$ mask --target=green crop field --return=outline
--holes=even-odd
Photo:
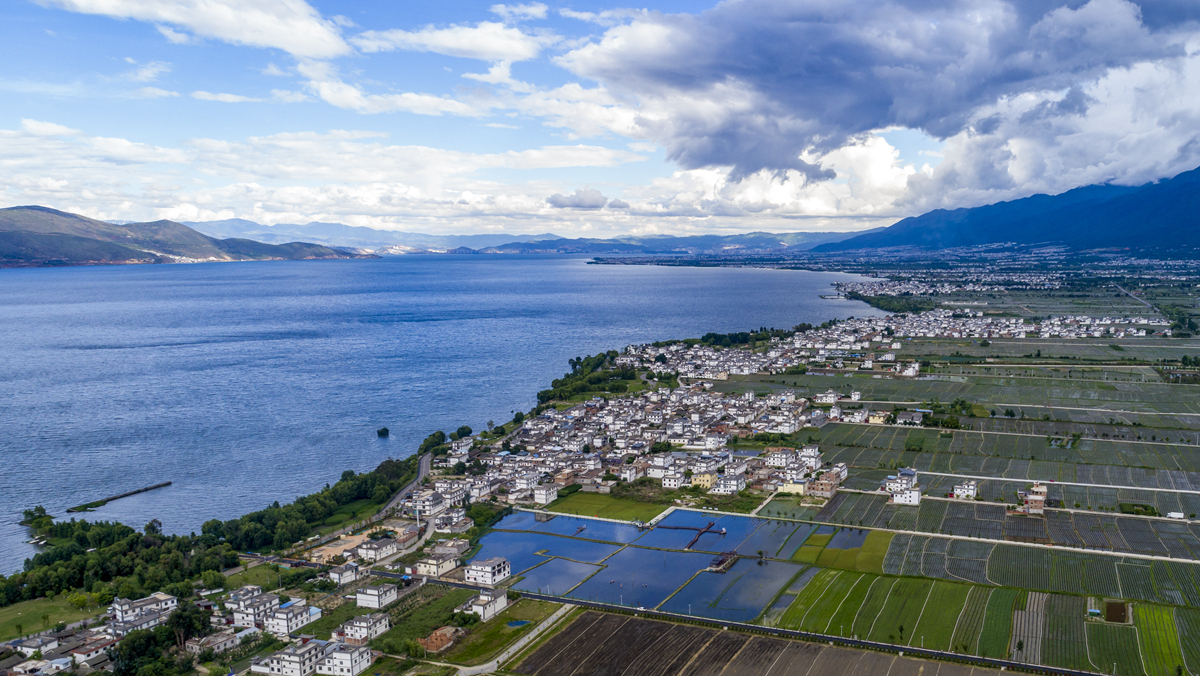
[[[859,552],[856,564],[859,571],[883,574],[883,562],[895,533],[884,531],[871,531],[868,535]]]
[[[779,626],[788,629],[799,629],[803,624],[806,617],[812,609],[816,607],[832,582],[842,575],[843,571],[823,569],[814,576],[796,596],[779,621]]]
[[[1012,631],[1013,613],[1017,599],[1021,592],[1015,589],[1003,588],[993,590],[988,600],[978,646],[978,655],[997,658],[1007,658],[1009,643]]]
[[[1092,669],[1088,656],[1087,636],[1085,631],[1086,615],[1086,601],[1083,597],[1052,594],[1044,605],[1044,622],[1041,639],[1041,663],[1049,665],[1084,670]]]
[[[1137,632],[1133,626],[1090,622],[1086,626],[1089,655],[1093,670],[1098,670],[1104,673],[1115,673],[1124,676],[1136,676],[1144,673],[1141,660]]]
[[[606,518],[627,521],[637,520],[649,521],[666,509],[666,506],[639,502],[617,498],[604,494],[578,491],[547,506],[547,510],[563,513]]]
[[[1192,674],[1200,673],[1200,609],[1194,608],[1175,608],[1175,618],[1180,638],[1181,646],[1186,662],[1185,668]]]
[[[850,572],[843,572],[831,581],[825,594],[822,595],[816,605],[809,610],[801,625],[802,630],[818,632],[826,632],[833,616],[843,604],[854,588],[864,576],[860,573]]]
[[[869,591],[876,582],[880,580],[876,575],[860,575],[853,588],[845,596],[840,605],[834,613],[828,623],[827,633],[834,633],[845,636],[852,635],[854,626]]]
[[[1137,629],[1142,658],[1149,676],[1168,676],[1176,673],[1176,669],[1183,666],[1184,662],[1174,615],[1170,607],[1139,603],[1134,606],[1134,622]]]
[[[904,643],[918,621],[933,586],[933,581],[924,579],[902,578],[896,582],[868,637],[873,640],[895,643]]]
[[[972,586],[959,616],[952,637],[950,651],[972,654],[977,653],[980,634],[984,621],[987,603],[994,590],[979,586]]]
[[[866,638],[890,594],[898,579],[881,577],[873,581],[854,621],[851,635],[861,638]]]
[[[908,640],[908,645],[944,650],[948,650],[951,646],[952,639],[958,619],[971,590],[971,586],[941,581],[935,581],[919,619]]]

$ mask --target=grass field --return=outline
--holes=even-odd
[[[1179,637],[1173,612],[1169,607],[1139,603],[1134,606],[1134,621],[1137,631],[1142,656],[1147,672],[1150,676],[1170,676],[1185,664],[1179,641]]]
[[[60,595],[52,599],[39,599],[22,602],[0,608],[0,640],[7,640],[42,631],[55,625],[60,622],[72,623],[87,618],[98,616],[104,609],[91,608],[81,611],[68,604],[65,595]],[[49,616],[48,622],[43,620],[44,614]],[[19,633],[17,628],[18,624],[22,625]]]
[[[902,578],[897,581],[878,616],[868,637],[872,640],[894,643],[906,643],[917,622],[933,587],[933,581],[924,579]]]
[[[450,662],[467,665],[477,665],[488,661],[506,647],[531,630],[558,608],[558,604],[530,599],[519,599],[502,613],[485,623],[472,627],[468,635],[444,654],[444,659]],[[524,621],[528,623],[515,627],[508,626],[511,621]]]
[[[978,648],[978,655],[999,658],[1007,658],[1009,644],[1012,632],[1013,612],[1020,590],[1003,588],[993,590],[987,603]]]
[[[587,516],[594,516],[626,521],[649,521],[666,509],[665,506],[638,502],[622,499],[599,493],[587,493],[580,491],[546,505],[547,510],[563,513]]]
[[[971,586],[941,581],[935,581],[919,620],[912,631],[908,641],[908,645],[945,650],[950,648],[957,622],[971,590]],[[960,609],[957,613],[953,609]]]
[[[894,534],[887,531],[870,531],[858,555],[856,567],[859,571],[883,574],[883,562]]]
[[[1130,676],[1135,676],[1144,673],[1140,657],[1137,632],[1132,626],[1089,622],[1086,627],[1090,661],[1096,670],[1112,674],[1115,665],[1115,673]]]
[[[957,619],[957,623],[951,641],[950,651],[966,653],[976,653],[978,649],[980,634],[982,630],[988,601],[994,590],[988,589],[984,587],[974,586],[970,590],[962,611]]]
[[[810,611],[817,606],[823,596],[828,590],[829,586],[845,573],[829,569],[822,569],[797,595],[791,605],[787,608],[779,622],[779,626],[790,629],[798,629],[802,627]]]
[[[226,589],[237,589],[246,585],[255,585],[260,586],[265,590],[273,590],[278,588],[280,576],[266,564],[262,564],[228,577],[226,583]]]

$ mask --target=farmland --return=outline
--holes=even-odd
[[[513,671],[531,676],[569,676],[575,674],[636,674],[643,676],[723,675],[728,676],[804,676],[811,673],[834,673],[849,676],[871,676],[888,673],[904,674],[937,673],[949,676],[998,676],[998,672],[946,664],[938,665],[911,658],[759,636],[752,637],[738,633],[600,613],[590,611],[583,614],[528,656]]]

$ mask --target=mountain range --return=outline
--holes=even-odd
[[[1179,250],[1200,247],[1200,168],[1164,180],[1134,187],[1107,185],[1085,186],[1052,196],[1041,194],[1021,199],[973,208],[931,211],[920,216],[906,218],[886,228],[815,247],[818,253],[890,247],[913,247],[936,249],[1009,242],[1062,245],[1074,249],[1119,248]]]
[[[219,239],[207,236],[185,225],[167,220],[144,223],[113,224],[40,206],[22,206],[0,209],[0,267],[153,263],[205,261],[280,260],[353,258],[363,255],[321,245],[298,242],[277,245],[241,238]]]
[[[244,219],[228,219],[208,222],[185,222],[189,226],[214,237],[243,237],[266,242],[276,242],[299,238],[332,246],[377,250],[393,249],[395,253],[422,251],[461,253],[662,253],[678,252],[699,253],[720,253],[738,249],[769,250],[787,249],[804,251],[824,243],[838,241],[862,233],[830,233],[810,232],[775,234],[758,232],[725,236],[711,235],[677,236],[660,235],[637,237],[630,236],[607,239],[583,238],[570,239],[549,233],[530,235],[492,234],[466,235],[442,235],[384,230],[334,223],[280,224],[268,226]]]

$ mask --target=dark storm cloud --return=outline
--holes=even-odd
[[[761,170],[798,170],[810,179],[830,179],[832,173],[816,165],[818,155],[838,148],[869,131],[896,125],[921,130],[943,139],[971,127],[974,112],[1007,97],[1033,91],[1072,90],[1056,110],[1044,110],[1046,115],[1084,111],[1088,103],[1076,86],[1122,66],[1183,55],[1178,36],[1182,23],[1200,19],[1200,1],[1146,0],[1145,8],[1124,0],[1053,2],[1026,0],[841,0],[744,0],[726,2],[700,15],[653,15],[609,30],[601,40],[563,56],[563,65],[639,102],[641,131],[667,149],[669,158],[685,168],[730,167],[735,181]]]

